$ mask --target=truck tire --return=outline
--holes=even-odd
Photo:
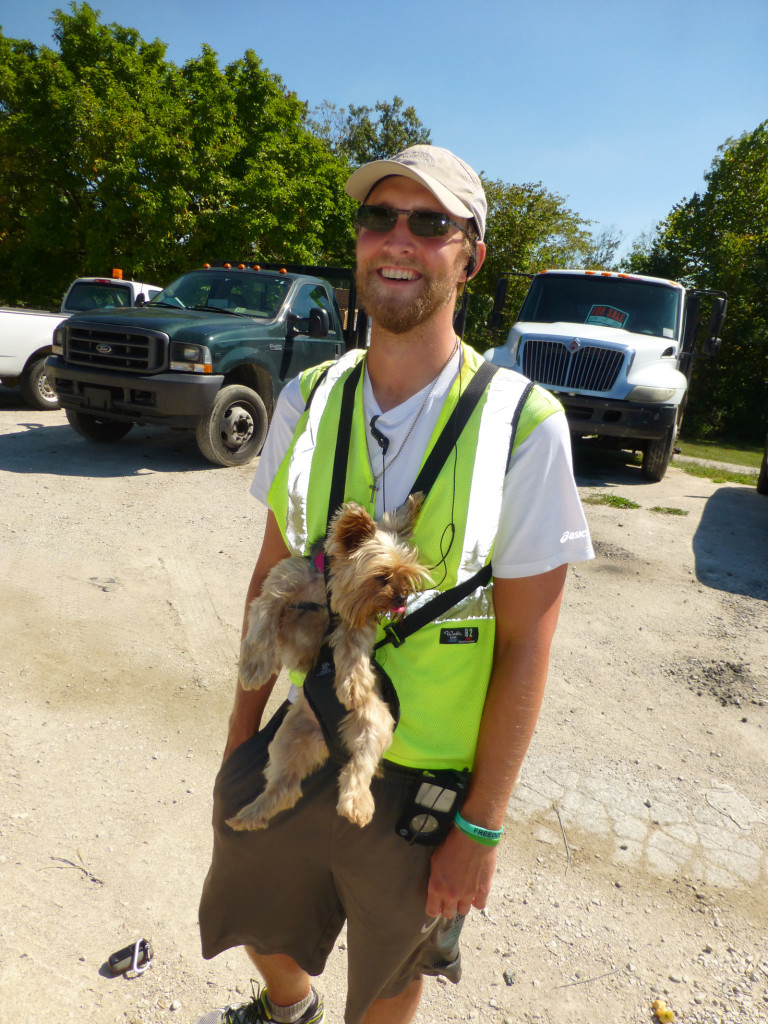
[[[667,470],[673,451],[676,432],[674,426],[670,426],[662,438],[646,440],[644,448],[641,471],[643,477],[650,482],[658,482],[662,480]]]
[[[757,493],[764,495],[768,495],[768,446],[762,460],[757,482]]]
[[[20,378],[19,384],[22,396],[27,404],[33,408],[43,410],[54,410],[60,407],[58,396],[51,385],[46,373],[45,366],[46,357],[43,356],[32,363]]]
[[[209,413],[198,422],[196,430],[196,439],[202,455],[209,461],[217,465],[226,466],[243,465],[257,456],[263,446],[268,427],[268,417],[265,406],[260,396],[252,389],[242,385],[228,385],[220,390]]]
[[[66,409],[66,415],[69,423],[76,432],[84,438],[98,442],[113,442],[121,439],[132,429],[133,423],[129,422],[106,419],[76,410]]]

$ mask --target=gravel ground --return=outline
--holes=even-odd
[[[210,853],[210,789],[221,754],[234,679],[243,598],[263,529],[263,513],[246,494],[253,468],[219,469],[202,462],[191,436],[140,427],[115,446],[90,445],[73,434],[62,414],[25,410],[16,393],[0,388],[0,489],[3,616],[0,871],[5,910],[0,925],[0,1024],[97,1021],[142,1024],[194,1022],[206,1009],[249,996],[251,972],[241,950],[202,962],[196,924],[197,900]],[[768,1019],[768,606],[768,501],[748,486],[711,484],[672,467],[661,484],[643,484],[637,467],[577,457],[577,477],[584,498],[622,497],[639,508],[586,504],[598,558],[572,569],[553,653],[549,690],[536,736],[510,808],[495,887],[487,912],[471,914],[465,931],[463,980],[459,986],[429,982],[418,1024],[460,1021],[635,1024],[654,1020],[650,1004],[658,997],[690,1024],[764,1024]],[[139,976],[112,978],[104,965],[110,953],[144,935],[156,951],[150,970]],[[341,1021],[345,967],[343,933],[321,982],[330,1022]]]

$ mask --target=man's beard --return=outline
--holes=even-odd
[[[377,325],[394,334],[404,334],[427,321],[455,298],[457,281],[451,274],[439,278],[423,273],[419,281],[421,288],[420,293],[408,301],[401,297],[385,292],[385,286],[379,287],[379,279],[376,270],[358,266],[356,273],[356,285],[359,304]]]

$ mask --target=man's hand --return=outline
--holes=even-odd
[[[496,864],[496,847],[480,844],[454,827],[432,855],[426,910],[427,914],[434,917],[441,916],[451,920],[456,914],[466,915],[472,906],[480,910],[485,907],[490,891]]]
[[[244,691],[238,682],[234,705],[230,717],[227,738],[223,758],[225,762],[236,749],[258,732],[266,701],[274,683],[274,678],[261,690]]]

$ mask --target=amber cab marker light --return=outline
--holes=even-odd
[[[112,270],[112,279],[123,280],[123,273],[122,269],[116,268]]]

